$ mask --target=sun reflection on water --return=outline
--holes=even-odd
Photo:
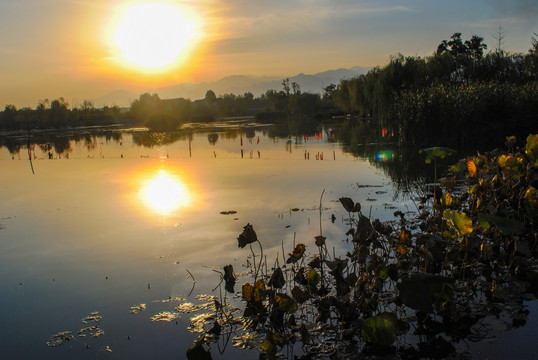
[[[161,169],[156,176],[149,178],[144,184],[140,193],[141,199],[145,205],[162,215],[167,215],[183,207],[187,207],[191,201],[191,196],[187,188],[180,178],[170,173],[165,170]]]

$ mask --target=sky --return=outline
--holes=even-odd
[[[505,1],[497,0],[417,0],[395,1],[326,0],[273,0],[269,1],[247,0],[163,0],[165,12],[156,12],[158,19],[144,18],[141,14],[154,14],[152,8],[143,5],[160,1],[120,0],[0,0],[0,110],[7,104],[35,108],[40,100],[64,97],[71,107],[120,89],[142,94],[149,89],[183,83],[211,82],[226,76],[240,74],[260,76],[292,76],[299,73],[312,74],[327,70],[357,66],[367,67],[386,64],[391,56],[399,53],[409,56],[430,56],[440,42],[461,31],[464,40],[476,34],[483,37],[489,51],[497,47],[496,35],[501,27],[504,35],[503,50],[511,52],[528,52],[533,34],[538,32],[538,0]],[[176,49],[170,64],[159,66],[153,58],[141,59],[150,52],[160,59],[167,59],[168,54],[161,54],[158,45],[163,41]],[[120,24],[124,24],[124,34],[133,34],[137,39],[119,39],[118,34]],[[133,20],[125,21],[134,8],[141,9]],[[187,24],[178,29],[176,24]]]

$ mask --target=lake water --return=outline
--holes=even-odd
[[[247,223],[253,224],[269,261],[291,251],[294,242],[303,242],[314,249],[314,237],[322,233],[337,256],[349,249],[345,233],[349,227],[344,219],[348,216],[337,200],[344,195],[362,203],[364,214],[383,220],[392,220],[394,210],[413,211],[417,209],[410,197],[397,191],[393,180],[370,158],[358,157],[348,150],[350,145],[339,142],[334,127],[327,125],[304,131],[242,123],[192,129],[178,134],[152,134],[139,129],[96,134],[88,131],[64,137],[51,134],[34,138],[37,143],[30,146],[31,164],[24,141],[14,141],[0,148],[0,290],[1,345],[3,358],[83,359],[88,358],[182,358],[198,335],[188,331],[190,313],[186,313],[169,322],[150,320],[157,313],[172,310],[177,302],[165,300],[179,298],[184,303],[203,304],[205,294],[220,296],[218,270],[231,263],[237,273],[243,272],[250,250],[238,248],[237,237]],[[257,351],[240,352],[229,344],[222,356],[216,348],[211,351],[214,359],[257,358]],[[62,331],[72,331],[75,338],[58,347],[46,346],[51,336]],[[373,151],[379,161],[391,160],[394,154],[377,148]],[[93,312],[99,312],[100,322],[80,321]],[[99,326],[81,333],[86,337],[78,336],[77,331],[93,325]],[[145,303],[146,309],[139,312],[131,307]]]

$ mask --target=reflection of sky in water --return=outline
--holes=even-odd
[[[246,222],[253,224],[270,263],[284,251],[291,252],[293,241],[306,243],[308,252],[321,228],[329,246],[338,254],[346,251],[347,214],[338,202],[338,197],[347,196],[361,202],[365,213],[372,216],[392,219],[393,209],[385,210],[393,194],[390,182],[381,171],[341,151],[338,144],[315,138],[270,139],[257,131],[254,137],[220,135],[214,145],[209,144],[207,133],[193,135],[170,144],[145,147],[137,145],[130,134],[124,134],[119,141],[96,138],[90,142],[71,142],[69,155],[53,153],[52,161],[40,147],[35,148],[33,164],[37,174],[31,176],[25,148],[13,156],[4,148],[0,149],[0,181],[0,224],[6,227],[0,230],[0,309],[4,334],[0,340],[7,357],[40,358],[47,356],[45,343],[51,335],[63,330],[78,330],[81,316],[97,310],[104,317],[100,327],[106,332],[88,352],[76,342],[66,348],[54,349],[53,358],[94,358],[106,344],[112,348],[111,358],[125,358],[156,354],[182,354],[196,336],[186,334],[182,343],[177,341],[177,330],[164,326],[153,327],[149,319],[154,313],[130,314],[130,306],[172,296],[187,297],[193,283],[186,270],[193,273],[197,280],[193,295],[210,291],[218,284],[219,276],[211,270],[231,263],[239,274],[249,252],[238,248],[236,239]],[[320,195],[324,189],[323,212],[319,213]],[[231,210],[237,213],[223,216],[220,212]],[[224,358],[238,357],[230,350]],[[375,189],[357,185],[378,185]],[[325,160],[315,160],[322,152]],[[127,342],[127,334],[136,341]],[[158,311],[168,311],[165,304]]]
[[[152,177],[145,181],[140,193],[142,200],[149,208],[163,215],[167,215],[181,207],[188,207],[191,201],[191,195],[185,185],[180,178],[171,174],[162,168]]]

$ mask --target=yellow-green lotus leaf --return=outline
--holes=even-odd
[[[534,162],[534,166],[538,166],[538,134],[531,134],[527,137],[526,142],[526,147],[525,152],[528,157]]]
[[[473,229],[471,220],[467,218],[466,214],[463,212],[459,212],[455,211],[445,210],[443,213],[443,217],[447,222],[448,225],[456,230],[459,236],[467,234],[472,233]]]

